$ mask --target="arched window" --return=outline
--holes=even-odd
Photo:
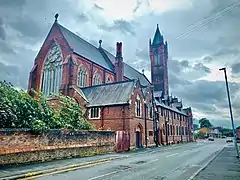
[[[41,91],[47,96],[48,96],[52,94],[58,94],[60,83],[61,85],[62,75],[62,64],[63,60],[61,51],[57,43],[56,44],[55,40],[48,52],[45,60],[42,72],[42,82]]]
[[[150,101],[149,104],[149,118],[152,119],[153,117],[153,112],[152,101]]]
[[[84,87],[87,86],[87,72],[86,68],[82,65],[79,70],[78,73],[78,83],[77,81],[78,86]]]
[[[160,55],[156,50],[154,57],[154,65],[160,65]]]
[[[108,75],[106,83],[111,83],[111,79]]]
[[[101,78],[99,74],[100,73],[95,73],[95,74],[93,78],[93,85],[96,85],[101,84]]]
[[[141,101],[139,96],[137,96],[135,104],[135,110],[136,116],[140,117],[141,115]]]

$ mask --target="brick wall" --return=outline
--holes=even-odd
[[[97,154],[107,153],[114,152],[115,148],[115,132],[111,131],[81,131],[59,130],[51,130],[42,134],[37,135],[32,133],[28,130],[0,130],[0,165],[13,164],[17,164],[38,161],[49,161],[54,159],[58,159],[70,157],[81,156],[87,156]]]

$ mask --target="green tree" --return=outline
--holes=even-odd
[[[240,129],[240,126],[239,126],[235,129]]]
[[[31,128],[33,122],[39,118],[39,114],[41,111],[38,104],[37,100],[30,97],[29,94],[21,90],[20,91],[13,88],[11,84],[4,81],[5,82],[0,82],[0,127],[7,128]]]
[[[197,124],[193,124],[194,131],[199,129],[199,125]]]
[[[212,125],[208,119],[204,118],[203,118],[199,120],[200,128],[205,128],[203,127],[210,128],[212,127]]]
[[[54,109],[49,106],[45,97],[42,93],[32,92],[36,98],[32,98],[28,93],[21,90],[16,90],[11,84],[4,81],[5,82],[0,82],[0,128],[29,128],[36,132],[43,131],[49,129],[73,129],[88,130],[93,129],[93,126],[84,118],[81,107],[71,98],[62,95],[58,96],[60,103],[59,109]]]
[[[83,115],[82,109],[81,108],[72,97],[64,96],[60,95],[58,96],[60,104],[60,108],[55,110],[55,114],[54,118],[57,123],[56,125],[62,128],[67,129],[77,129],[88,130],[93,129],[93,128],[92,124],[87,121]]]
[[[205,136],[204,132],[200,131],[197,133],[197,137],[200,138],[204,138]]]

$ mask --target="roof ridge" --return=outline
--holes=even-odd
[[[109,83],[107,83],[95,85],[90,86],[81,88],[82,89],[93,88],[94,87],[107,86],[117,84],[127,83],[136,81],[136,79],[131,79],[129,80],[121,81]]]

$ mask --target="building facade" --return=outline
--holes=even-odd
[[[148,145],[175,143],[183,141],[190,141],[189,134],[191,130],[189,124],[188,114],[179,106],[180,102],[173,103],[168,95],[168,83],[167,62],[168,58],[167,43],[163,43],[163,37],[157,27],[153,43],[150,43],[150,55],[152,74],[152,83],[148,80],[146,76],[127,64],[126,64],[122,55],[122,42],[116,43],[116,52],[115,56],[102,47],[102,40],[99,40],[99,47],[94,46],[70,31],[58,23],[58,15],[56,15],[54,23],[34,61],[34,65],[30,73],[28,90],[34,89],[38,91],[42,91],[50,101],[53,99],[54,95],[60,93],[74,98],[77,102],[84,110],[89,121],[93,123],[97,129],[124,131],[128,137],[128,142],[129,147],[142,147]],[[166,117],[169,121],[165,124]]]

